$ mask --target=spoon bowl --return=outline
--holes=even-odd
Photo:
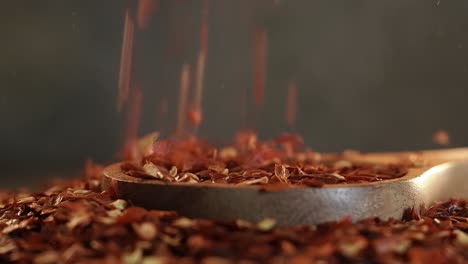
[[[311,188],[293,185],[289,188],[273,191],[266,191],[259,185],[240,186],[227,184],[190,183],[165,183],[160,181],[135,178],[127,175],[120,169],[120,163],[112,164],[104,170],[103,188],[112,192],[121,198],[129,200],[135,205],[144,207],[148,209],[173,210],[187,217],[225,220],[242,219],[250,221],[259,221],[266,218],[273,218],[281,225],[294,225],[301,224],[314,225],[347,217],[351,217],[354,221],[371,217],[390,218],[400,218],[407,208],[418,208],[422,205],[454,197],[466,197],[468,193],[468,148],[437,150],[413,152],[377,153],[361,154],[353,153],[347,155],[346,159],[352,161],[370,162],[382,164],[415,161],[424,165],[409,169],[407,174],[401,178],[370,183],[325,185],[319,188]]]

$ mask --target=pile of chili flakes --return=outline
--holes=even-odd
[[[371,164],[351,162],[341,154],[323,154],[304,148],[302,137],[291,134],[287,134],[268,141],[258,141],[255,133],[247,132],[238,133],[232,145],[221,148],[217,148],[198,138],[192,137],[177,140],[169,139],[152,142],[148,154],[141,158],[138,165],[128,162],[121,165],[122,172],[133,177],[175,183],[194,183],[252,185],[264,185],[285,184],[302,185],[312,187],[320,187],[327,184],[365,183],[400,178],[406,174],[409,164]]]
[[[389,220],[369,219],[354,223],[347,219],[316,226],[296,226],[284,227],[276,226],[274,219],[266,219],[258,223],[251,223],[240,220],[227,222],[184,218],[175,212],[148,210],[132,206],[123,200],[115,199],[100,189],[101,167],[88,163],[86,177],[79,180],[58,182],[41,193],[17,192],[0,192],[0,262],[35,263],[140,263],[148,264],[175,263],[227,264],[232,263],[290,263],[294,264],[317,263],[468,263],[468,200],[452,200],[437,204],[422,210],[419,215],[413,210],[408,210],[401,220]]]

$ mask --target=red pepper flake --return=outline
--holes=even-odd
[[[196,106],[191,106],[188,111],[187,116],[187,118],[192,125],[197,127],[198,126],[201,124],[202,120],[202,115],[200,107]]]
[[[178,136],[182,136],[185,132],[186,115],[187,111],[186,110],[188,101],[188,96],[190,81],[190,65],[186,64],[184,64],[181,69],[180,82],[179,92],[178,113],[177,120],[176,135]]]
[[[443,260],[445,259],[440,249],[436,248],[431,249],[417,248],[417,247],[409,250],[408,256],[409,258],[409,263],[414,264],[418,264],[437,263],[447,263],[447,262]]]
[[[207,51],[208,39],[208,26],[209,4],[209,0],[202,0],[201,15],[200,37],[200,50],[201,52],[205,52]]]
[[[123,224],[137,222],[141,220],[146,215],[148,211],[146,209],[139,207],[129,207],[119,216],[117,217],[116,222],[117,223]]]
[[[297,105],[297,90],[295,81],[291,81],[288,86],[288,90],[286,102],[286,122],[289,127],[293,127],[294,126],[296,121]]]
[[[120,112],[122,109],[128,98],[130,89],[131,82],[132,60],[133,55],[134,33],[134,23],[132,18],[130,15],[130,11],[131,10],[127,9],[125,15],[124,29],[123,36],[123,42],[121,52],[121,57],[118,88],[117,106],[117,110]]]
[[[157,1],[155,0],[139,0],[137,10],[137,23],[139,30],[143,30],[147,29],[148,25],[149,24],[151,19],[155,14],[157,10]]]
[[[301,184],[305,185],[309,187],[321,187],[325,184],[322,182],[317,180],[310,178],[312,179],[303,179],[301,182]]]
[[[253,76],[254,80],[254,90],[253,94],[254,102],[256,106],[261,106],[263,102],[266,73],[267,48],[267,31],[263,27],[257,26],[254,33],[254,64],[253,68],[254,72]]]
[[[123,156],[125,160],[139,161],[141,157],[140,156],[139,150],[137,142],[138,132],[140,123],[142,104],[142,94],[140,89],[136,88],[133,92],[131,100],[132,99],[129,111],[127,117],[127,128],[125,141],[124,145]]]
[[[162,132],[164,128],[165,123],[167,114],[168,114],[168,102],[167,97],[163,96],[158,99],[158,102],[156,106],[156,119],[155,119],[157,127],[158,127],[160,132]]]
[[[159,156],[164,156],[169,154],[173,147],[173,143],[171,140],[168,139],[164,140],[159,140],[153,143],[153,154]]]
[[[208,11],[209,9],[208,0],[203,0],[201,10],[201,20],[199,41],[200,41],[199,53],[197,59],[195,79],[194,98],[193,104],[189,110],[188,115],[188,119],[193,126],[198,127],[202,120],[202,100],[204,80],[206,63],[206,59],[208,40]]]
[[[438,130],[433,134],[433,138],[432,139],[434,143],[442,146],[446,146],[450,144],[450,138],[448,132],[444,130]]]

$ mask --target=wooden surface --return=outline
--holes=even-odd
[[[150,209],[174,210],[188,217],[229,220],[236,219],[243,219],[251,221],[259,221],[265,218],[275,218],[280,225],[306,224],[313,225],[323,222],[337,220],[349,215],[354,220],[372,217],[391,218],[400,218],[405,208],[418,207],[422,204],[427,204],[452,197],[468,197],[468,149],[449,149],[447,150],[389,153],[372,153],[368,154],[348,153],[346,159],[383,163],[414,161],[422,165],[418,168],[411,169],[406,176],[398,179],[374,183],[327,185],[321,188],[310,188],[298,187],[272,192],[264,192],[257,186],[216,185],[212,184],[170,184],[152,180],[143,180],[125,175],[120,169],[120,164],[110,165],[104,172],[104,189],[111,189],[119,197],[130,200],[133,204]]]

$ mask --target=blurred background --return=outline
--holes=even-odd
[[[227,142],[238,129],[248,127],[256,129],[262,138],[269,138],[288,130],[301,134],[309,147],[322,151],[340,151],[346,149],[369,151],[388,151],[438,148],[431,138],[437,130],[444,129],[450,136],[450,147],[468,146],[468,124],[464,118],[468,110],[468,22],[468,2],[463,0],[399,0],[385,1],[363,0],[211,0],[208,9],[208,41],[203,100],[203,121],[199,130],[200,135],[218,142]],[[133,8],[137,1],[111,0],[42,0],[3,1],[0,13],[0,159],[2,188],[30,186],[52,176],[66,177],[79,173],[87,157],[104,164],[115,161],[122,146],[126,122],[125,112],[117,114],[116,103],[125,8]],[[144,134],[156,129],[170,134],[175,124],[180,70],[182,64],[195,65],[199,47],[199,33],[202,3],[198,0],[160,0],[146,30],[136,32],[134,48],[133,79],[143,92],[143,109],[139,133]],[[267,30],[268,42],[264,105],[257,107],[252,102],[252,27],[259,23]],[[295,81],[298,93],[296,122],[293,127],[286,125],[285,116],[287,86],[291,81]],[[162,103],[168,114],[163,117],[159,115]]]

